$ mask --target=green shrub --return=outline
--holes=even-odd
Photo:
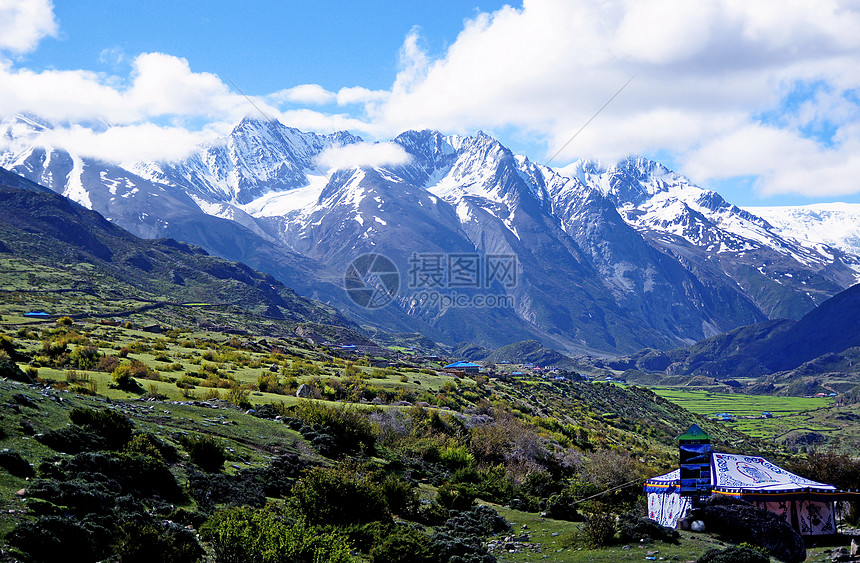
[[[455,471],[451,478],[451,484],[468,484],[477,496],[485,500],[503,504],[509,503],[515,493],[515,488],[504,465],[497,465],[479,468],[469,467]]]
[[[583,526],[583,532],[589,547],[596,548],[608,546],[614,541],[614,537],[616,533],[616,516],[607,512],[595,512],[585,516],[585,522]]]
[[[318,424],[324,427],[333,438],[336,451],[331,453],[353,454],[360,452],[373,452],[376,438],[369,417],[363,412],[354,407],[348,406],[330,406],[316,401],[302,400],[296,405],[294,415],[308,426]]]
[[[34,476],[35,472],[29,462],[25,459],[15,450],[4,449],[0,451],[0,466],[12,475],[23,478],[28,478]]]
[[[411,484],[400,478],[395,474],[389,472],[382,480],[380,484],[388,506],[391,511],[395,514],[404,517],[414,516],[418,510],[420,502],[415,489]]]
[[[110,533],[106,528],[85,523],[69,516],[45,516],[33,521],[23,521],[5,538],[9,545],[26,555],[22,560],[47,563],[59,560],[73,553],[75,561],[96,561],[104,559],[109,553]]]
[[[197,541],[193,532],[181,526],[172,523],[159,525],[149,522],[143,523],[132,521],[125,521],[120,524],[113,546],[113,555],[123,563],[147,563],[155,561],[162,563],[195,563],[201,560],[205,553]]]
[[[116,387],[126,390],[134,390],[138,388],[138,384],[133,378],[131,374],[131,366],[128,364],[121,364],[114,369],[112,373],[112,378]]]
[[[473,466],[475,463],[475,458],[463,444],[457,446],[447,446],[441,449],[438,454],[439,461],[451,471],[455,471],[462,468]]]
[[[134,435],[129,442],[125,445],[124,451],[128,453],[137,453],[149,456],[157,460],[164,460],[163,456],[158,446],[157,440],[150,433]]]
[[[163,460],[137,453],[123,453],[92,452],[79,454],[61,464],[62,471],[69,475],[74,475],[80,479],[95,482],[110,482],[110,494],[131,495],[137,498],[150,498],[155,497],[174,502],[183,498],[181,488]]]
[[[371,480],[367,474],[344,467],[336,468],[326,468],[320,467],[310,471],[294,485],[291,495],[291,504],[297,513],[307,519],[309,523],[322,525],[329,524],[340,525],[376,521],[390,521],[391,517],[382,488]]]
[[[71,365],[79,369],[86,370],[95,367],[100,357],[98,348],[94,346],[85,346],[77,345],[72,351],[69,356],[69,361]]]
[[[216,472],[221,470],[226,459],[226,454],[224,448],[216,442],[214,438],[208,435],[204,435],[196,438],[182,437],[181,443],[188,453],[191,461],[193,463],[205,471],[210,472]]]
[[[232,475],[225,475],[221,473],[204,473],[189,467],[188,474],[188,490],[190,495],[196,502],[200,510],[211,511],[218,505],[234,506],[261,507],[266,504],[266,496],[263,486],[256,481],[253,474],[243,472]]]
[[[369,551],[371,563],[432,563],[438,560],[431,551],[429,536],[413,528],[402,526],[395,526],[393,532],[380,539]]]
[[[309,525],[304,522],[291,520],[283,510],[273,505],[268,505],[260,510],[243,507],[227,509],[216,512],[200,529],[201,536],[213,545],[216,563],[245,563],[251,561],[262,563],[345,563],[350,561],[350,547],[344,535],[336,530]]]
[[[495,559],[487,552],[483,539],[490,535],[509,530],[510,526],[493,508],[486,506],[477,506],[470,510],[455,515],[438,527],[432,536],[430,548],[437,561],[460,562],[479,562],[492,561]]]
[[[249,392],[236,386],[228,390],[224,398],[230,403],[244,409],[249,409],[252,405],[249,398]]]
[[[473,507],[475,502],[476,494],[473,488],[445,483],[437,489],[437,497],[435,502],[446,509],[454,511],[466,511]]]
[[[76,425],[85,427],[96,435],[102,440],[104,449],[119,450],[128,442],[132,435],[133,429],[133,424],[127,417],[120,413],[109,409],[92,409],[79,407],[73,409],[69,415],[71,422]]]

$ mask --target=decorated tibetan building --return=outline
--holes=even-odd
[[[721,453],[710,451],[710,437],[694,424],[688,432],[679,438],[680,467],[672,472],[649,479],[645,483],[650,517],[664,526],[675,527],[700,500],[711,495],[725,495],[742,499],[778,515],[803,536],[836,534],[836,501],[857,498],[858,493],[840,490],[831,485],[810,480],[790,472],[759,456]]]

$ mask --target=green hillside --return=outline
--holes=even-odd
[[[654,534],[650,547],[669,559],[692,560],[720,541],[704,534],[643,532],[643,480],[678,466],[676,437],[694,423],[707,430],[719,450],[762,454],[778,462],[787,460],[783,449],[683,408],[644,387],[590,381],[569,371],[561,378],[540,375],[456,376],[440,370],[451,358],[421,355],[412,346],[431,346],[417,335],[376,335],[385,345],[368,340],[331,308],[299,297],[267,276],[170,240],[139,240],[58,195],[0,187],[0,550],[9,561],[258,561],[339,562],[532,561],[536,554],[549,562],[642,560],[641,533]],[[527,342],[511,348],[524,358],[550,353]],[[640,528],[616,527],[617,518]]]

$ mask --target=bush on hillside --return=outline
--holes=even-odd
[[[226,453],[223,447],[212,436],[206,435],[195,437],[187,437],[183,436],[180,441],[185,450],[188,452],[190,461],[206,472],[217,472],[221,470],[226,459]]]
[[[439,560],[431,549],[430,537],[420,531],[410,527],[402,526],[395,526],[393,532],[385,536],[374,545],[369,552],[371,563],[433,563]]]
[[[24,478],[34,477],[35,471],[28,461],[24,458],[16,451],[8,449],[4,449],[0,451],[0,466],[13,476]]]
[[[74,408],[69,415],[70,419],[73,424],[86,427],[86,429],[94,433],[102,439],[105,449],[120,449],[130,440],[133,430],[133,424],[125,415],[110,409]]]
[[[125,521],[119,527],[112,549],[113,556],[123,563],[147,563],[157,561],[161,563],[196,563],[204,557],[205,552],[196,540],[194,532],[176,524],[147,522]]]
[[[244,563],[250,561],[278,563],[345,563],[350,561],[350,548],[345,536],[339,530],[314,526],[292,520],[283,509],[272,504],[260,509],[241,507],[226,509],[216,512],[200,529],[201,536],[212,543],[216,563]]]
[[[334,439],[334,448],[333,455],[342,454],[353,454],[361,452],[373,453],[376,438],[369,418],[367,414],[351,406],[331,406],[316,401],[302,400],[295,406],[294,416],[308,426],[319,425],[325,429]]]
[[[586,515],[584,524],[582,529],[586,541],[589,547],[594,548],[604,547],[613,543],[617,531],[616,526],[616,519],[615,515],[610,513],[601,511]]]
[[[340,525],[376,521],[390,521],[391,517],[382,488],[371,480],[367,474],[346,467],[332,468],[319,467],[311,470],[293,486],[291,494],[291,505],[296,513],[307,519],[309,523],[317,525]]]

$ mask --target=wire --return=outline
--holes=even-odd
[[[253,100],[253,99],[246,94],[228,77],[224,76],[225,80],[231,84],[233,88],[237,91],[270,123],[280,123],[279,121],[268,116]],[[331,181],[331,177],[325,173],[318,167],[313,159],[310,160],[311,164],[315,170],[329,182]]]
[[[578,135],[614,100],[638,75],[635,74],[598,110],[563,146],[543,165],[547,167]]]
[[[582,499],[577,500],[572,503],[574,505],[581,503],[599,496],[601,496],[613,491],[621,489],[640,483],[645,481],[642,479],[637,479],[632,481],[616,486],[601,492]]]

